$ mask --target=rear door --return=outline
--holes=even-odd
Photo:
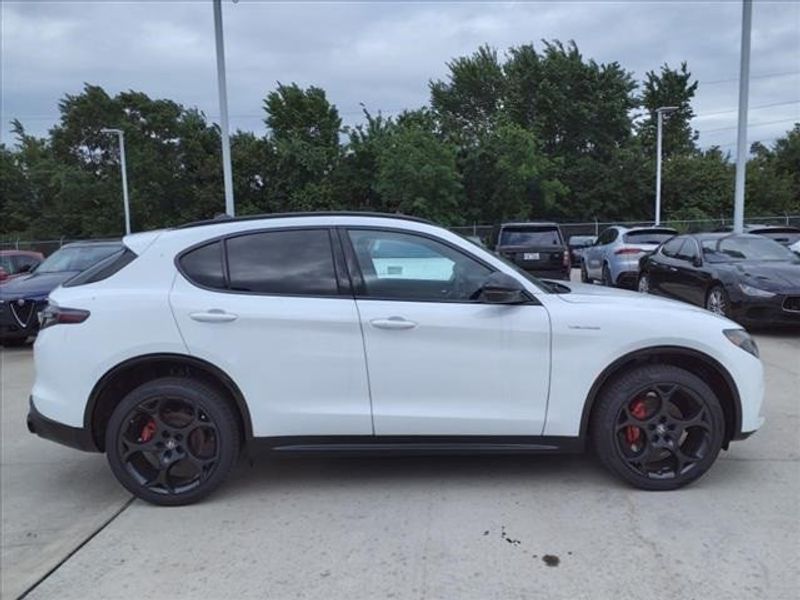
[[[239,386],[250,409],[255,436],[326,435],[368,435],[373,433],[362,336],[355,303],[350,291],[339,247],[326,227],[247,232],[198,246],[180,255],[179,270],[169,299],[181,332],[190,353],[223,369]]]
[[[703,270],[700,249],[696,240],[688,236],[679,250],[675,267],[673,288],[675,296],[685,301],[702,306],[705,304],[705,292],[711,277]]]
[[[584,260],[589,277],[593,279],[598,279],[602,278],[602,273],[605,257],[610,245],[616,240],[619,234],[618,229],[610,228],[602,232],[598,238],[596,244],[586,249],[584,256]]]
[[[487,305],[475,300],[478,290],[493,269],[461,249],[416,232],[359,228],[341,232],[349,254],[366,349],[376,435],[542,435],[549,386],[550,324],[546,309],[533,301],[523,305]]]

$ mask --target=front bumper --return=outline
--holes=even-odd
[[[22,339],[34,336],[38,333],[39,326],[38,313],[46,304],[46,300],[41,301],[33,300],[22,300],[23,304],[19,305],[17,300],[8,300],[0,303],[0,339]]]
[[[29,398],[29,411],[27,419],[27,427],[30,432],[44,438],[69,447],[89,452],[99,452],[90,432],[83,428],[72,427],[47,418],[38,412],[32,398]]]
[[[779,294],[771,298],[760,298],[742,297],[732,302],[731,311],[731,317],[739,323],[749,325],[793,325],[800,326],[800,310],[791,310],[795,305],[791,298],[797,298],[798,294]]]

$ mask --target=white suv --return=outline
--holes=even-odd
[[[37,434],[84,450],[105,451],[114,474],[133,494],[157,504],[183,504],[199,499],[221,483],[243,449],[261,442],[280,452],[580,452],[588,442],[607,468],[638,487],[659,490],[677,488],[701,476],[731,440],[742,439],[759,428],[764,376],[754,341],[737,324],[689,305],[590,285],[539,281],[458,235],[423,221],[391,215],[319,213],[219,220],[125,237],[123,250],[52,292],[35,347],[36,379],[31,398],[29,429]]]

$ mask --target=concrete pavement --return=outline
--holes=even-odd
[[[800,589],[800,440],[799,432],[800,332],[757,334],[767,372],[766,425],[748,441],[733,444],[706,476],[690,488],[670,493],[646,493],[626,487],[586,457],[321,458],[263,459],[253,467],[243,463],[220,491],[198,506],[160,509],[129,498],[113,479],[103,457],[70,450],[30,436],[23,426],[32,373],[29,350],[2,350],[2,598],[14,598],[34,586],[28,598],[320,598],[548,598],[796,598]]]

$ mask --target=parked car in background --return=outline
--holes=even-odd
[[[495,232],[495,252],[512,262],[523,270],[536,276],[544,278],[569,280],[571,267],[569,249],[559,226],[555,223],[531,223],[511,223],[500,225]]]
[[[753,234],[708,233],[677,236],[661,246],[658,251],[642,260],[638,288],[640,292],[660,294],[701,306],[746,325],[757,324],[800,324],[800,258],[775,241]]]
[[[768,225],[744,224],[743,232],[767,237],[785,246],[789,247],[796,243],[800,242],[800,228],[786,225]],[[717,232],[731,232],[734,230],[730,225],[716,229]]]
[[[150,502],[172,506],[196,501],[220,485],[245,447],[262,446],[281,453],[493,453],[582,451],[588,446],[610,471],[631,484],[649,490],[672,490],[694,481],[710,468],[721,449],[759,429],[764,375],[754,340],[737,324],[688,305],[578,283],[546,284],[462,237],[427,222],[395,215],[310,213],[212,221],[171,230],[126,236],[126,250],[90,276],[81,276],[52,292],[34,351],[36,377],[31,396],[27,427],[37,435],[85,450],[106,452],[112,472],[129,491]]]
[[[111,255],[122,251],[121,242],[83,242],[66,244],[43,261],[29,274],[19,277],[0,285],[0,344],[11,346],[23,344],[30,337],[36,334],[39,328],[38,313],[46,304],[48,295],[53,289]]]
[[[601,233],[594,245],[585,249],[582,254],[581,271],[581,280],[588,283],[598,280],[605,286],[613,286],[635,288],[639,272],[639,262],[642,257],[654,251],[661,243],[677,234],[676,230],[664,227],[640,227],[630,228],[619,226],[612,226]]]
[[[39,252],[18,250],[0,250],[0,283],[4,282],[32,271],[44,258],[43,254]]]
[[[583,253],[586,248],[595,244],[597,240],[597,236],[591,235],[574,235],[569,238],[568,244],[570,252],[571,262],[572,267],[580,266]]]

